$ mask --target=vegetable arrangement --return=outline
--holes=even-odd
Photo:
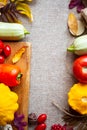
[[[25,34],[29,34],[29,33],[23,25],[21,21],[19,15],[24,16],[28,18],[29,22],[31,22],[33,21],[33,17],[31,9],[29,5],[32,0],[0,0],[0,128],[2,128],[5,130],[15,129],[15,128],[19,130],[23,130],[28,126],[28,122],[25,122],[29,119],[26,116],[25,108],[21,105],[22,103],[25,99],[25,97],[22,92],[24,90],[23,88],[26,87],[27,87],[26,80],[25,76],[28,73],[25,74],[25,68],[22,67],[24,64],[23,62],[22,64],[21,58],[23,59],[23,61],[27,60],[24,56],[25,60],[22,57],[24,55],[28,55],[23,53],[25,53],[28,46],[24,45],[19,48],[16,50],[17,47],[13,48],[15,46],[13,45],[11,45],[10,42],[13,44],[12,42],[15,42],[15,44],[19,41],[24,39],[23,38],[27,35]],[[41,119],[45,121],[45,118],[47,117],[40,117],[39,122]],[[28,69],[27,65],[24,66],[27,67],[26,70],[27,71]],[[40,127],[40,128],[43,127],[42,123]],[[15,49],[16,51],[17,52],[13,53]],[[26,85],[26,86],[23,86],[23,84]],[[28,60],[27,62],[26,64],[28,64]],[[26,91],[26,88],[25,88],[25,92]],[[8,42],[7,44],[5,43]],[[23,100],[22,98],[23,95]],[[23,79],[22,77],[23,75]],[[26,94],[27,94],[26,92],[25,93]]]
[[[25,36],[25,33],[29,33],[28,32],[24,27],[23,25],[18,23],[14,23],[0,22],[0,126],[3,126],[5,130],[8,126],[8,123],[12,124],[15,127],[19,130],[24,128],[27,124],[28,123],[24,121],[25,115],[22,113],[15,114],[18,110],[19,107],[20,109],[19,98],[19,94],[14,91],[15,89],[14,90],[15,86],[17,88],[23,85],[20,85],[23,78],[22,79],[23,73],[21,67],[15,64],[21,60],[23,54],[25,53],[28,46],[20,46],[22,47],[18,49],[17,52],[15,52],[13,56],[11,54],[14,48],[11,46],[10,42],[9,43],[9,44],[4,43],[4,41],[16,41],[22,40]],[[10,63],[6,62],[10,59]],[[15,43],[16,45],[16,42]]]
[[[67,49],[67,51],[72,52],[77,55],[79,56],[73,63],[73,74],[77,81],[70,89],[68,93],[68,102],[70,109],[76,113],[77,114],[73,114],[72,112],[64,110],[65,115],[63,116],[63,120],[67,123],[63,125],[57,124],[52,125],[51,130],[63,130],[61,129],[68,130],[73,130],[73,126],[77,124],[79,124],[79,129],[81,125],[81,129],[86,128],[87,122],[86,124],[87,116],[87,91],[86,93],[87,87],[87,35],[82,35],[85,31],[85,27],[81,21],[72,13],[70,13],[68,17],[68,25],[69,31],[73,36],[77,36],[74,40],[72,45],[70,45]],[[24,128],[27,124],[28,123],[24,121],[24,116],[23,114],[19,115],[17,111],[20,106],[18,102],[18,96],[15,91],[14,93],[11,89],[15,87],[18,88],[20,84],[23,76],[22,71],[16,64],[21,58],[24,53],[25,53],[27,46],[23,46],[19,49],[17,51],[11,60],[11,64],[9,64],[5,63],[5,59],[9,58],[11,54],[13,47],[12,49],[9,45],[5,45],[2,41],[0,41],[0,118],[0,124],[1,126],[5,126],[9,123],[13,123],[13,127],[14,126],[19,130],[24,130]],[[30,7],[29,7],[28,3],[32,1],[33,0],[4,0],[6,1],[1,0],[0,3],[0,14],[1,12],[0,19],[0,40],[10,41],[17,41],[22,40],[25,36],[25,35],[30,33],[24,28],[24,27],[21,23],[21,22],[16,15],[21,14],[27,16],[32,23],[33,19],[33,18]],[[36,125],[35,130],[45,130],[47,126],[45,122],[47,118],[47,114],[42,114],[38,116],[38,118],[33,114],[34,115],[30,114],[28,118],[29,123],[36,123]],[[77,6],[77,11],[79,12],[85,7],[82,1],[80,0],[71,0],[70,5],[69,3],[69,8],[74,8],[72,7]],[[81,119],[82,122],[78,123]],[[6,100],[1,100],[1,99],[5,99]]]
[[[17,52],[14,51],[14,54],[13,52],[12,53],[13,49],[15,50],[15,48],[12,47],[15,46],[10,44],[11,43],[4,42],[0,40],[0,56],[5,58],[3,63],[1,58],[0,61],[0,126],[3,126],[5,130],[6,129],[8,130],[8,123],[14,125],[11,127],[17,127],[17,129],[24,129],[24,128],[27,124],[28,123],[24,121],[25,119],[25,117],[23,113],[17,113],[15,116],[15,112],[17,112],[20,107],[19,100],[19,94],[15,92],[18,92],[13,90],[18,90],[14,88],[20,88],[18,87],[23,85],[20,85],[21,81],[23,80],[22,76],[24,76],[23,73],[23,72],[19,65],[16,65],[16,63],[20,60],[21,60],[23,53],[27,50],[25,49],[29,46],[21,46],[20,44],[21,48],[19,48]],[[13,63],[12,60],[14,59],[17,61]],[[10,57],[10,64],[8,61]],[[18,117],[22,116],[22,118],[21,119]],[[15,41],[15,45],[17,44]],[[18,125],[15,123],[19,123]],[[13,53],[14,55],[12,55]],[[20,123],[19,121],[20,119]]]
[[[67,49],[67,51],[71,52],[76,55],[79,56],[73,61],[72,68],[73,72],[73,76],[75,77],[77,81],[70,89],[68,93],[68,103],[71,110],[67,111],[65,111],[65,115],[63,117],[64,121],[69,125],[72,125],[73,127],[77,126],[77,129],[82,129],[80,130],[87,129],[87,115],[86,117],[87,113],[87,82],[87,34],[83,34],[84,30],[83,32],[85,26],[83,25],[84,27],[78,25],[78,21],[77,17],[75,20],[75,16],[76,15],[72,16],[72,20],[71,18],[69,19],[68,17],[68,25],[70,33],[74,35],[72,36],[79,36],[75,38],[73,42]],[[84,9],[85,7],[82,0],[80,1],[78,1],[77,5],[78,5],[82,4]],[[74,1],[71,0],[70,6],[70,8],[72,4],[74,8],[73,2],[75,2],[78,0]],[[81,32],[80,35],[76,35],[79,33],[77,33],[78,31]],[[82,9],[81,7],[79,11],[83,10]],[[70,31],[70,26],[71,28],[72,31]],[[75,23],[73,21],[74,19]],[[71,33],[74,32],[76,33]],[[80,7],[79,5],[78,7]],[[78,8],[77,9],[78,11]]]
[[[61,110],[64,114],[62,118],[65,123],[65,125],[55,124],[52,126],[51,130],[63,130],[61,129],[68,130],[73,130],[74,128],[77,130],[87,130],[87,32],[84,31],[87,29],[87,1],[85,0],[70,0],[69,7],[69,9],[76,7],[77,11],[77,12],[81,13],[81,17],[82,17],[84,21],[83,23],[82,19],[78,19],[73,13],[71,13],[68,15],[68,19],[67,23],[70,34],[72,34],[72,36],[75,36],[73,42],[67,49],[68,52],[72,52],[75,56],[76,55],[74,62],[73,60],[72,69],[73,75],[76,80],[74,81],[76,81],[70,88],[70,89],[67,94],[68,108],[62,109],[59,105],[54,102],[53,103],[57,108]],[[65,126],[66,124],[67,128],[63,126]]]
[[[20,110],[20,98],[22,98],[18,96],[20,96],[19,88],[20,86],[24,87],[21,85],[21,81],[23,80],[22,76],[24,76],[23,74],[24,70],[22,70],[20,66],[15,64],[18,63],[21,59],[23,54],[25,53],[28,46],[21,46],[21,48],[18,48],[16,52],[12,56],[13,52],[13,46],[9,44],[6,44],[7,41],[9,41],[9,43],[14,41],[16,45],[16,42],[22,40],[25,36],[26,34],[30,34],[29,33],[25,28],[22,23],[22,21],[18,18],[20,18],[19,15],[26,16],[31,23],[33,21],[33,17],[31,9],[29,5],[30,2],[32,2],[32,0],[0,0],[0,126],[4,127],[4,130],[12,129],[16,128],[19,130],[24,130],[26,125],[28,125],[26,121],[25,123],[25,116],[23,112],[19,112]],[[20,89],[20,90],[22,94],[22,89]],[[8,62],[9,60],[10,58],[10,63]],[[17,89],[18,87],[18,92],[16,91]],[[5,43],[3,42],[6,41]],[[12,127],[11,125],[12,123]],[[18,112],[20,113],[17,113]]]

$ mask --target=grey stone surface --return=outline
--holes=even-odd
[[[73,38],[69,33],[67,26],[67,21],[68,15],[71,10],[68,9],[69,0],[33,0],[33,3],[30,5],[33,13],[34,19],[33,23],[28,23],[28,21],[24,19],[24,24],[26,28],[32,33],[28,36],[26,36],[25,40],[28,41],[32,43],[32,49],[31,70],[31,80],[30,87],[29,108],[29,113],[34,112],[38,115],[42,113],[46,113],[47,115],[47,120],[46,122],[47,126],[47,130],[50,130],[51,125],[55,123],[61,123],[63,124],[61,117],[62,115],[61,111],[56,108],[56,107],[52,105],[52,101],[56,101],[55,102],[60,104],[60,106],[65,107],[67,106],[67,93],[72,85],[73,84],[73,80],[71,75],[72,67],[71,69],[73,58],[73,56],[68,53],[67,52],[67,47],[72,43],[73,39]],[[29,127],[29,130],[33,130],[35,128],[33,127]]]

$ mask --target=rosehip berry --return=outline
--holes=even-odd
[[[8,45],[7,44],[4,48],[4,53],[7,58],[11,53],[11,47]]]
[[[4,63],[5,59],[4,56],[0,55],[0,64]]]
[[[43,122],[47,119],[47,115],[46,114],[42,114],[37,118],[37,122],[41,124],[41,123],[45,123]]]
[[[46,124],[44,123],[37,125],[35,129],[36,130],[45,130],[46,128]]]
[[[4,44],[0,39],[0,54],[1,54],[4,48]]]

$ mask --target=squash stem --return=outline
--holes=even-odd
[[[30,32],[28,32],[24,27],[24,34],[30,34]]]
[[[74,45],[72,45],[66,49],[68,50],[66,51],[74,52],[75,50]]]

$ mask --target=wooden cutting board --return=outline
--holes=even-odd
[[[13,64],[12,63],[12,58],[17,51],[23,46],[28,46],[26,49],[25,53],[23,54],[21,58],[16,64],[16,65],[20,67],[23,75],[23,77],[22,77],[20,85],[16,87],[13,87],[12,90],[13,91],[17,93],[19,98],[18,99],[19,106],[18,113],[20,114],[24,114],[25,118],[24,121],[28,122],[28,115],[29,105],[28,107],[29,103],[29,97],[30,81],[30,66],[31,50],[31,43],[27,42],[5,42],[5,44],[9,44],[11,47],[11,55],[4,61],[7,63]],[[24,130],[27,130],[28,129],[27,125]]]

